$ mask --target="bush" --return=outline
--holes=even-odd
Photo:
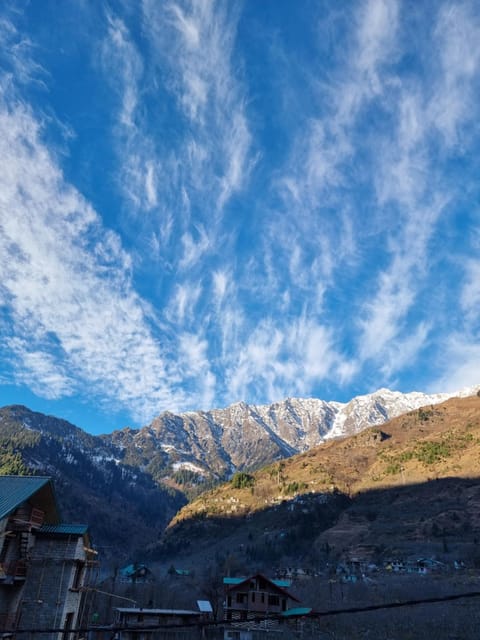
[[[237,472],[233,477],[231,481],[233,488],[240,489],[251,487],[255,486],[255,478],[251,475],[247,473],[243,472]]]

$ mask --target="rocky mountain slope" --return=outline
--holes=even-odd
[[[207,479],[226,479],[238,470],[250,470],[309,449],[329,439],[354,434],[370,426],[382,424],[389,419],[426,405],[434,405],[454,395],[469,396],[476,391],[470,388],[454,394],[437,394],[431,395],[413,392],[406,394],[382,389],[374,393],[357,397],[347,403],[329,402],[317,399],[289,399],[270,405],[251,405],[241,402],[224,409],[178,414],[167,412],[154,419],[151,424],[138,430],[123,429],[103,438],[105,442],[112,443],[123,452],[123,459],[131,464],[140,465],[159,480],[167,476],[187,485]]]
[[[137,430],[126,428],[107,435],[93,436],[63,420],[31,411],[22,405],[0,408],[0,473],[38,473],[52,475],[55,479],[65,519],[90,522],[98,545],[108,549],[107,554],[116,555],[121,548],[126,555],[154,543],[178,508],[216,482],[230,478],[238,471],[250,471],[306,451],[326,440],[349,433],[356,433],[371,425],[383,424],[389,418],[424,405],[432,406],[444,399],[444,395],[404,394],[382,390],[373,394],[356,398],[345,404],[312,399],[290,399],[267,406],[251,406],[240,402],[225,409],[181,414],[164,413],[147,426]]]
[[[88,434],[66,421],[34,412],[22,406],[11,406],[0,409],[0,474],[27,474],[34,473],[53,476],[63,519],[67,521],[90,523],[94,541],[104,560],[114,556],[120,562],[159,535],[169,520],[186,501],[183,495],[170,488],[157,485],[149,474],[136,467],[130,466],[121,460],[122,452],[100,438]]]
[[[480,523],[480,397],[457,398],[411,411],[384,424],[343,439],[329,441],[301,454],[272,464],[254,473],[237,473],[231,481],[204,494],[183,508],[172,521],[160,546],[154,551],[158,554],[181,555],[183,564],[215,563],[216,558],[233,556],[238,567],[304,562],[309,567],[324,563],[330,558],[421,556],[446,553],[480,563],[478,530]],[[214,554],[210,544],[213,538],[216,542]]]

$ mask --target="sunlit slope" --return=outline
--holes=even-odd
[[[306,452],[270,465],[254,473],[235,475],[233,480],[203,495],[183,508],[169,525],[169,534],[173,534],[181,522],[183,527],[192,519],[252,516],[257,513],[285,502],[299,500],[299,496],[330,495],[340,492],[354,498],[364,492],[423,483],[442,478],[474,478],[480,475],[480,396],[453,398],[442,404],[421,408],[394,419],[382,426],[368,429],[355,436],[328,442]]]

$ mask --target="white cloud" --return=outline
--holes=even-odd
[[[471,259],[466,262],[464,266],[466,277],[461,292],[460,300],[462,309],[466,315],[466,319],[471,323],[478,322],[478,312],[480,308],[480,260]]]
[[[142,95],[142,84],[145,80],[145,71],[143,61],[124,21],[112,13],[107,13],[107,33],[102,43],[100,60],[108,83],[115,89],[118,99],[118,113],[113,133],[120,166],[119,187],[128,200],[129,207],[134,206],[136,210],[150,211],[158,205],[158,184],[160,167],[151,137],[145,130],[140,112],[139,105]]]
[[[449,392],[473,386],[477,386],[480,381],[479,369],[478,364],[480,361],[480,345],[479,341],[459,333],[452,333],[445,341],[443,345],[443,353],[438,363],[442,369],[442,374],[435,379],[429,386],[431,390]]]
[[[477,101],[473,88],[479,89],[478,73],[480,62],[480,17],[475,11],[476,3],[460,2],[453,4],[447,3],[440,9],[435,30],[435,40],[441,67],[438,84],[429,107],[429,113],[432,123],[443,134],[445,143],[449,145],[461,143],[461,133],[459,129],[469,122]]]
[[[392,59],[397,45],[398,3],[381,0],[370,0],[357,11],[356,31],[352,37],[353,44],[347,51],[347,61],[337,69],[330,85],[321,84],[321,93],[313,79],[314,97],[324,113],[301,124],[289,161],[289,168],[276,182],[284,196],[289,228],[279,235],[287,252],[298,232],[298,242],[311,249],[319,245],[317,267],[313,280],[323,279],[324,286],[333,286],[335,274],[344,264],[357,258],[356,242],[358,230],[351,216],[351,207],[347,200],[350,165],[356,150],[354,128],[363,108],[384,92],[386,79],[381,72],[384,65]],[[333,208],[335,219],[329,219],[329,213]]]
[[[235,41],[237,17],[233,8],[222,3],[197,1],[157,3],[151,0],[144,0],[143,5],[145,30],[156,53],[163,72],[166,65],[170,72],[167,87],[176,98],[190,125],[191,136],[185,136],[183,145],[177,149],[183,166],[184,183],[188,191],[190,182],[208,198],[214,213],[220,213],[234,194],[244,188],[252,167],[250,156],[252,141],[246,113],[244,91],[232,62],[232,58]]]
[[[2,275],[1,301],[6,307],[13,326],[14,336],[9,342],[17,380],[29,382],[37,392],[50,398],[89,388],[91,396],[102,397],[127,407],[137,419],[144,419],[160,409],[185,404],[185,396],[174,389],[178,376],[165,360],[161,350],[172,348],[167,344],[160,346],[153,336],[147,320],[150,311],[133,290],[130,279],[130,258],[123,250],[117,236],[103,227],[97,215],[81,195],[66,183],[58,167],[41,140],[41,129],[28,109],[18,104],[1,102],[0,107],[0,151],[5,169],[0,176],[0,271]]]
[[[15,338],[5,339],[5,345],[15,363],[15,381],[19,384],[23,384],[27,386],[37,395],[50,399],[56,399],[73,395],[77,386],[76,382],[64,369],[63,365],[55,360],[54,356],[44,350],[43,351],[33,350],[31,342],[25,339]]]
[[[186,269],[192,266],[200,260],[210,246],[210,241],[206,231],[201,225],[198,225],[195,230],[195,238],[191,232],[185,232],[181,238],[183,253],[178,263],[179,269]]]
[[[356,58],[356,66],[362,76],[362,84],[355,83],[356,91],[375,94],[382,91],[382,81],[379,75],[379,66],[390,60],[395,50],[395,39],[398,22],[398,2],[390,0],[369,0],[360,9]]]
[[[202,336],[185,332],[179,336],[179,348],[178,357],[184,383],[188,388],[190,381],[193,381],[193,386],[197,403],[196,409],[211,409],[214,403],[216,395],[216,378],[211,368],[208,352],[209,345],[207,340]]]
[[[438,138],[435,133],[439,130],[443,133],[443,146],[439,148],[446,154],[452,143],[461,144],[460,130],[472,123],[471,99],[480,62],[480,33],[478,19],[471,15],[465,4],[453,8],[441,7],[434,33],[434,45],[439,54],[440,66],[421,87],[406,83],[399,88],[397,134],[380,148],[377,184],[378,202],[382,205],[391,204],[398,206],[399,218],[402,222],[390,244],[392,259],[388,268],[379,274],[377,293],[365,306],[360,343],[363,357],[387,361],[382,367],[392,373],[415,359],[414,345],[419,351],[424,344],[427,330],[424,322],[406,332],[406,320],[427,277],[426,265],[430,263],[428,245],[435,232],[435,227],[455,194],[450,186],[437,176]],[[475,285],[467,286],[467,296],[475,298]],[[433,139],[437,148],[432,153],[431,146]],[[407,353],[411,354],[408,359],[401,356]]]
[[[202,293],[202,286],[198,283],[184,283],[177,285],[173,299],[165,314],[172,324],[177,326],[181,326],[186,322],[191,323],[196,316],[196,306]]]
[[[337,351],[331,329],[304,318],[290,322],[266,320],[260,323],[238,347],[235,361],[232,360],[227,379],[231,400],[253,396],[263,398],[278,399],[294,395],[308,395],[313,386],[322,382],[336,380],[338,376],[344,381],[350,378],[355,370],[355,363],[347,362]]]
[[[214,295],[217,303],[220,303],[226,294],[228,286],[229,280],[228,274],[225,271],[220,270],[213,272],[213,285]]]

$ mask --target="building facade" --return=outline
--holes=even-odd
[[[96,552],[92,549],[87,525],[67,524],[61,523],[52,480],[46,477],[14,476],[0,476],[0,629],[5,632],[27,629],[35,631],[35,637],[41,640],[69,640],[69,630],[80,626],[88,604],[88,590],[96,565]]]
[[[225,578],[224,582],[226,587],[225,598],[225,620],[247,620],[278,616],[287,611],[298,604],[299,600],[285,589],[289,583],[283,580],[272,580],[260,574],[245,579],[235,578]]]

